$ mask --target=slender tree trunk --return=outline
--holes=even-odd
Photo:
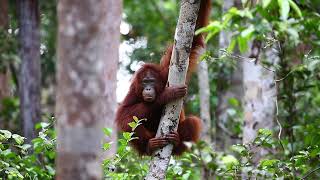
[[[9,78],[10,78],[9,71],[5,64],[1,64],[3,68],[0,68],[0,111],[2,107],[2,100],[10,95]],[[8,2],[7,0],[3,0],[1,1],[0,2],[0,31],[7,31],[8,25]],[[4,123],[0,116],[0,129],[3,129],[5,126],[5,121]],[[0,60],[1,62],[1,58]]]
[[[205,61],[201,61],[198,65],[198,71],[197,69],[198,79],[199,92],[200,102],[200,115],[202,122],[202,124],[205,124],[202,129],[201,135],[201,139],[207,142],[208,143],[213,143],[211,139],[211,133],[212,125],[211,127],[210,107],[210,90],[208,72],[208,66],[206,62]]]
[[[192,44],[198,11],[200,6],[200,0],[194,1],[183,0],[181,3],[180,13],[176,30],[174,46],[172,54],[171,61],[169,69],[168,82],[170,86],[180,85],[185,83],[186,76],[189,63],[190,48]],[[179,117],[184,100],[180,99],[167,104],[164,109],[164,113],[160,120],[159,127],[157,132],[156,137],[159,137],[169,133],[169,132],[176,131],[178,126],[179,121]],[[160,149],[153,154],[152,159],[150,165],[149,171],[145,179],[148,180],[161,179],[165,179],[166,172],[170,159],[173,147],[174,145],[170,144]]]
[[[58,154],[56,163],[57,167],[57,180],[65,180],[63,179],[85,180],[90,179],[95,180],[102,179],[101,157],[102,153],[103,132],[102,129],[106,125],[106,121],[110,122],[114,120],[114,116],[116,103],[115,92],[116,75],[118,56],[118,48],[120,35],[119,28],[121,13],[121,1],[115,0],[88,0],[80,2],[76,0],[60,0],[58,6],[59,31],[58,40],[58,56],[57,95],[56,114],[58,123],[57,126],[57,150]]]
[[[242,76],[243,71],[242,68],[242,62],[236,60],[236,66],[232,74],[227,74],[222,67],[220,72],[217,86],[218,102],[217,111],[216,109],[217,124],[216,141],[217,149],[221,151],[226,151],[231,145],[236,144],[242,141],[236,137],[230,129],[232,124],[234,124],[233,119],[230,118],[228,114],[228,109],[232,108],[229,103],[229,98],[235,98],[241,103],[243,97]],[[231,33],[223,31],[220,34],[220,39],[219,41],[220,45],[220,49],[226,49],[229,45],[232,37]],[[225,0],[223,3],[223,12],[227,11],[236,4],[235,0]]]
[[[40,121],[40,113],[41,115],[40,106],[40,90],[41,86],[40,59],[40,41],[39,18],[39,9],[37,0],[18,0],[19,6],[19,17],[20,25],[19,29],[20,47],[20,55],[21,59],[20,74],[19,82],[20,92],[20,106],[24,135],[28,139],[25,141],[30,142],[36,135],[34,127],[36,123]]]
[[[247,143],[251,142],[256,138],[258,130],[262,128],[272,130],[274,127],[274,123],[276,104],[276,88],[275,81],[276,75],[273,71],[266,69],[261,66],[259,62],[264,61],[274,65],[279,62],[279,58],[275,49],[276,48],[271,48],[257,55],[258,59],[257,63],[255,63],[244,61],[243,66],[244,73],[243,80],[245,92],[244,99],[244,121],[245,121],[243,129],[243,143]],[[258,163],[265,155],[271,153],[266,150],[267,149],[260,148],[256,149],[253,149],[255,155],[253,159],[253,163],[257,165]],[[252,52],[256,51],[253,47]],[[273,69],[272,67],[268,69]]]
[[[200,102],[200,117],[204,126],[202,127],[201,136],[201,140],[202,140],[209,144],[213,146],[215,142],[211,139],[212,129],[215,127],[212,127],[210,113],[210,90],[208,72],[208,66],[206,61],[200,61],[198,65],[198,71],[197,69],[198,79],[199,92]],[[202,180],[207,180],[212,179],[210,170],[204,167],[203,169],[202,167]]]

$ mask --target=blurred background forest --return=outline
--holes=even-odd
[[[320,179],[320,173],[320,13],[320,2],[316,0],[212,0],[210,25],[196,33],[206,33],[207,51],[199,63],[198,71],[192,78],[188,88],[188,94],[184,101],[187,114],[198,115],[205,123],[201,142],[191,145],[191,150],[180,157],[175,157],[171,160],[167,175],[167,179],[256,179]],[[37,35],[24,37],[23,25],[28,23],[22,2],[2,0],[0,4],[0,169],[0,179],[53,179],[55,175],[56,139],[55,124],[57,41],[58,30],[57,1],[39,1],[34,8],[40,11],[35,14],[35,21],[39,23],[39,47],[33,46],[37,41]],[[117,77],[117,100],[114,104],[120,103],[128,90],[131,76],[143,62],[159,62],[167,46],[172,42],[179,12],[180,5],[178,0],[145,1],[131,0],[123,0],[120,30],[121,36]],[[106,158],[103,163],[105,179],[142,179],[148,171],[150,157],[139,157],[128,145],[132,134],[119,134],[117,139],[109,134],[117,133],[106,126],[102,131],[114,143],[108,142],[100,146],[112,157]],[[31,91],[32,96],[28,96],[25,92],[29,86],[39,90],[39,98]],[[32,57],[34,64],[24,63],[24,58]],[[35,67],[30,73],[23,74],[23,69]],[[30,97],[35,104],[26,103]]]

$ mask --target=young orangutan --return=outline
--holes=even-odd
[[[184,141],[198,141],[201,127],[201,122],[199,118],[194,116],[185,117],[184,110],[181,111],[179,123],[177,132],[173,132],[163,137],[155,137],[163,109],[168,102],[184,97],[187,92],[187,86],[166,87],[171,56],[173,47],[170,45],[162,59],[160,65],[151,63],[144,64],[135,74],[128,93],[124,100],[117,110],[116,119],[117,128],[122,131],[131,132],[131,127],[127,124],[132,121],[134,115],[140,119],[148,119],[135,129],[135,136],[139,137],[131,142],[140,155],[151,155],[154,150],[165,146],[169,143],[174,144],[173,155],[179,155],[187,149],[183,142]],[[199,57],[203,51],[204,45],[202,34],[194,37],[189,60],[189,66],[187,76],[187,80],[195,68]],[[202,0],[197,21],[196,29],[206,26],[208,22],[210,10],[210,0]]]

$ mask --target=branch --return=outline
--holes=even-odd
[[[176,29],[174,47],[171,58],[168,77],[168,86],[180,85],[185,84],[186,76],[189,63],[189,59],[190,51],[192,44],[196,22],[200,5],[200,0],[182,0],[181,5],[180,13]],[[178,125],[179,121],[179,116],[182,108],[183,98],[178,100],[174,101],[167,104],[164,109],[164,113],[161,118],[156,136],[157,137],[161,137],[169,133],[177,130]],[[145,179],[147,180],[160,179],[165,179],[166,170],[167,170],[170,159],[172,153],[173,145],[169,144],[163,148],[156,151],[153,155],[150,165],[149,171]]]
[[[320,169],[320,166],[310,171],[304,176],[303,175],[302,180],[305,180],[307,177],[315,172]]]

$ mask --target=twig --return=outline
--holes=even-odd
[[[302,180],[306,179],[307,177],[315,172],[320,169],[320,166],[310,171],[304,176],[303,175]]]
[[[227,52],[227,50],[225,49],[220,49],[221,52],[225,55],[232,58],[238,60],[236,59],[240,60],[238,59],[242,60],[252,63],[256,63],[256,59],[257,58],[250,58],[234,54]],[[270,69],[270,68],[263,65],[262,63],[258,62],[257,63],[258,64],[263,68],[267,70],[273,72],[277,72],[274,70]]]

